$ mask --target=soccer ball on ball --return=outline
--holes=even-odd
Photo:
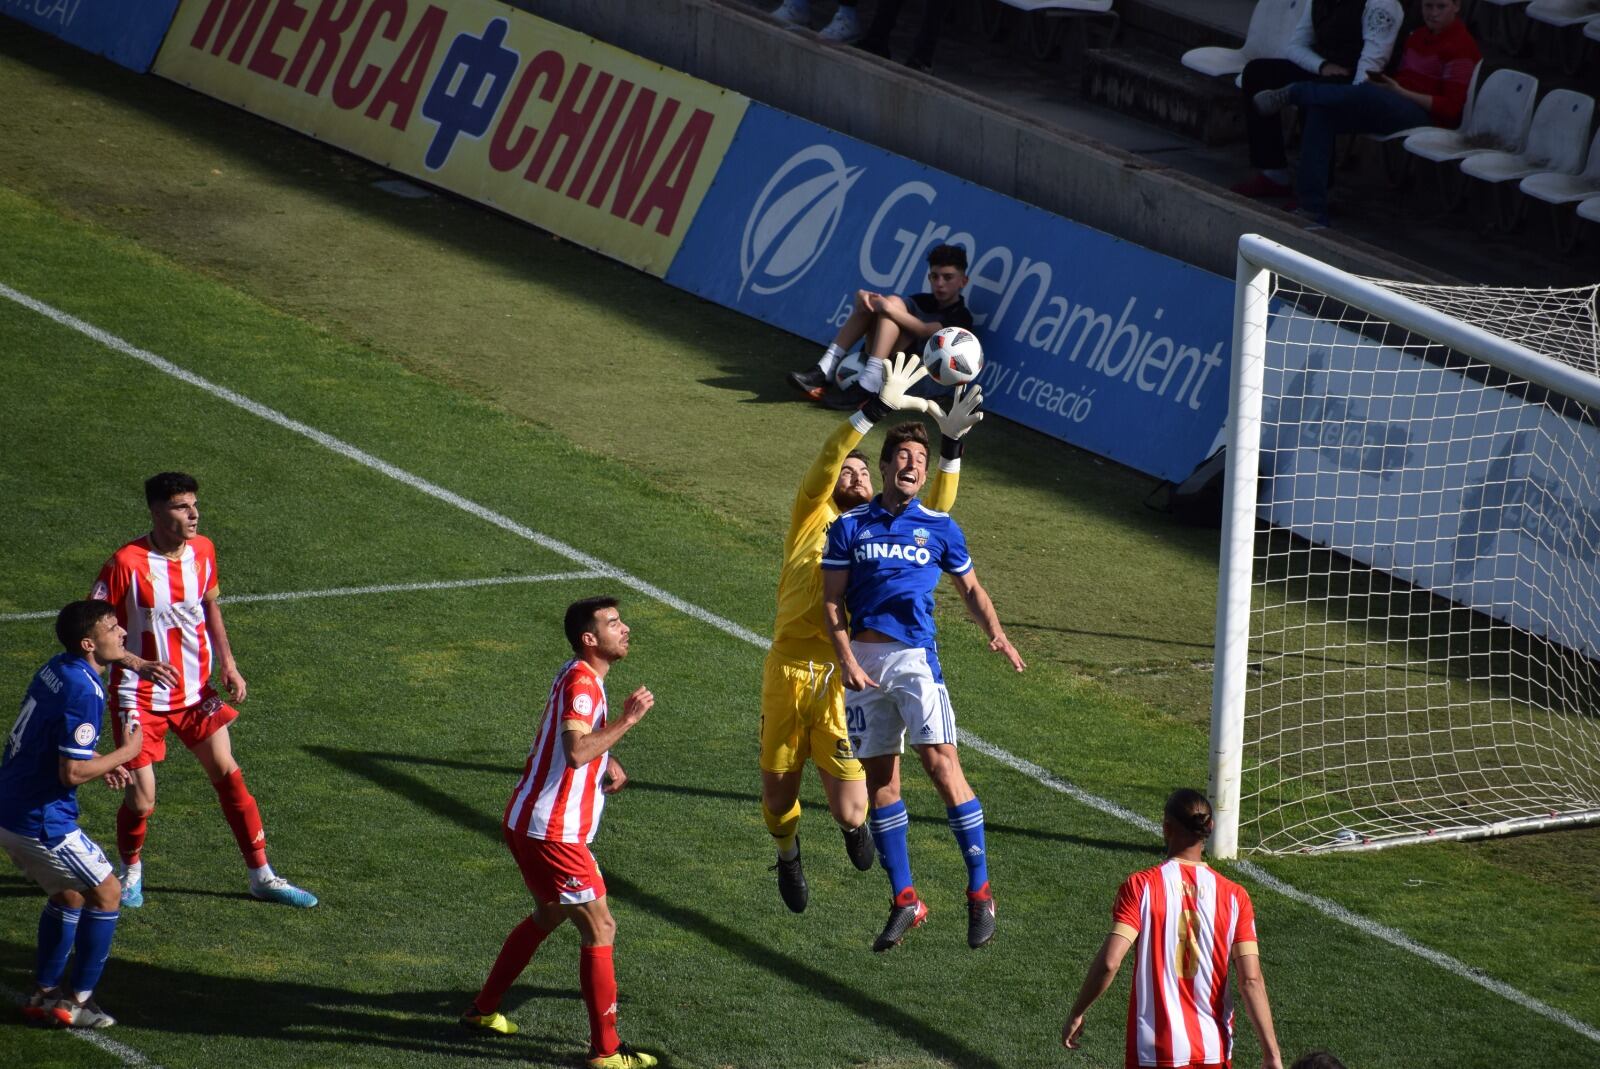
[[[942,386],[953,387],[969,383],[980,374],[984,365],[983,349],[978,340],[969,330],[959,327],[943,327],[929,338],[924,349],[923,362],[933,380]]]

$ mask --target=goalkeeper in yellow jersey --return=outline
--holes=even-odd
[[[855,756],[845,709],[843,684],[824,617],[820,563],[828,528],[842,512],[870,502],[874,492],[867,457],[855,448],[878,420],[892,410],[925,412],[934,417],[942,433],[940,469],[924,496],[929,509],[948,512],[956,497],[963,437],[981,418],[981,391],[976,385],[956,392],[948,415],[937,403],[908,395],[908,390],[927,373],[916,358],[901,353],[889,365],[880,394],[871,398],[829,437],[803,479],[794,502],[778,589],[775,634],[764,665],[761,702],[761,755],[763,816],[778,849],[778,890],[792,912],[803,912],[809,898],[798,845],[799,791],[804,762],[810,757],[820,773],[831,813],[843,832],[848,856],[858,870],[870,870],[875,852],[867,819],[868,801],[863,769]]]

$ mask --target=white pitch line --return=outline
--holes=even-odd
[[[220,603],[229,606],[250,603],[280,602],[310,599],[426,591],[452,590],[507,585],[600,578],[602,574],[594,571],[575,571],[547,574],[434,581],[255,594],[219,596]],[[57,610],[0,614],[0,623],[16,622],[55,618]]]
[[[79,319],[0,283],[0,295],[128,356],[411,487],[580,564],[742,641],[764,648],[770,640],[734,622],[691,603],[603,561],[389,463],[358,448],[200,376]],[[1247,862],[1238,867],[1264,885],[1333,919],[1422,958],[1450,972],[1600,1044],[1600,1030],[1515,988],[1491,978],[1451,956],[1417,943],[1398,931],[1356,914],[1332,901],[1304,892]],[[1074,786],[1036,765],[964,731],[963,742],[1049,788],[1150,833],[1158,830],[1152,821],[1118,804]]]
[[[106,1036],[102,1032],[90,1029],[74,1028],[63,1030],[71,1037],[88,1043],[121,1060],[124,1065],[149,1069],[162,1069],[159,1065],[153,1062],[141,1052]],[[6,986],[0,986],[0,997],[10,1001],[21,1007],[28,997]]]

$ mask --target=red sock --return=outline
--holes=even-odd
[[[581,947],[580,956],[580,983],[590,1022],[591,1034],[591,1055],[601,1057],[615,1053],[621,1043],[615,1025],[617,1017],[617,989],[614,975],[612,946]]]
[[[505,993],[526,968],[536,950],[549,933],[537,925],[531,915],[509,933],[478,996],[474,1000],[474,1006],[481,1014],[490,1014],[497,1010]]]
[[[245,785],[241,769],[237,769],[213,784],[225,817],[231,828],[241,853],[250,868],[259,868],[267,863],[264,829],[257,804]]]
[[[116,833],[118,852],[125,865],[137,864],[147,832],[148,813],[142,815],[133,810],[124,802],[118,809],[116,819]]]

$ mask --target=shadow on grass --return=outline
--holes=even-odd
[[[494,1063],[523,1064],[530,1060],[571,1064],[577,1055],[566,1038],[522,1032],[512,1037],[487,1036],[463,1031],[456,1020],[469,995],[457,990],[428,990],[373,993],[287,981],[212,974],[117,958],[115,949],[97,997],[123,1024],[118,1037],[137,1048],[141,1030],[176,1035],[277,1039],[302,1044],[352,1045],[410,1053],[463,1056]],[[34,983],[27,967],[33,959],[34,947],[10,940],[0,940],[0,984],[18,991],[31,990]],[[28,1027],[18,1013],[0,1013],[0,1050],[6,1048],[9,1029]],[[566,991],[539,992],[539,997],[566,997]]]
[[[521,768],[487,762],[480,762],[397,753],[375,753],[367,751],[347,751],[318,747],[307,747],[307,752],[346,768],[344,762],[360,758],[381,762],[445,768],[463,771],[491,773],[507,777],[507,786],[520,774]],[[1153,848],[1149,841],[1109,840],[996,822],[985,818],[986,833],[1012,836],[1048,842],[1073,844],[1093,849],[1150,856]],[[652,783],[629,777],[626,790],[688,796],[727,801],[743,806],[757,806],[755,788],[746,793],[676,784]],[[909,820],[915,824],[947,827],[947,820],[936,816],[912,815]],[[499,835],[497,822],[495,834],[497,841]]]
[[[606,874],[607,893],[632,907],[647,912],[717,946],[776,979],[834,1004],[840,1010],[892,1031],[936,1057],[968,1069],[1001,1069],[1001,1064],[950,1033],[929,1025],[895,1004],[875,996],[868,990],[848,985],[700,912],[659,896],[612,872]],[[506,767],[414,758],[409,755],[377,754],[312,746],[305,751],[388,791],[404,801],[418,805],[472,833],[498,843],[502,840],[499,817],[469,806],[413,774],[393,766],[399,763],[454,767],[505,773]],[[743,796],[732,795],[747,804]]]

